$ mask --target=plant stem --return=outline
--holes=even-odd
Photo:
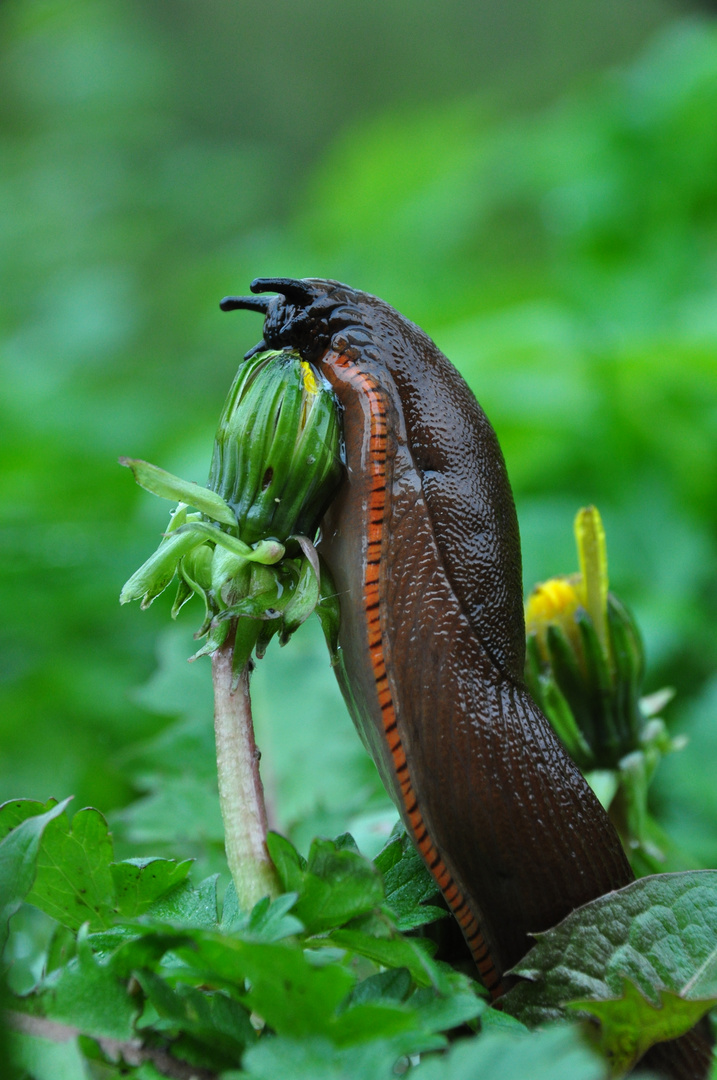
[[[232,689],[232,659],[234,636],[232,631],[224,645],[211,656],[215,705],[215,733],[220,803],[225,833],[225,848],[229,867],[235,886],[240,907],[247,912],[264,896],[275,897],[280,891],[277,876],[266,847],[267,819],[263,789],[259,769],[259,755],[254,737],[249,687],[250,661],[242,670],[236,688]]]

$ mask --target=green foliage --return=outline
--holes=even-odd
[[[271,841],[283,885],[294,887],[275,901],[263,900],[249,913],[239,912],[233,886],[228,887],[220,916],[214,876],[195,886],[186,878],[187,866],[162,861],[111,863],[112,845],[103,818],[94,810],[78,811],[71,823],[37,804],[12,804],[4,809],[13,827],[4,842],[26,836],[31,822],[42,839],[30,852],[21,842],[10,848],[4,866],[9,880],[25,872],[25,887],[35,873],[35,884],[27,899],[73,933],[74,947],[58,951],[51,941],[43,956],[43,973],[30,995],[5,994],[4,1004],[11,1017],[40,1018],[51,1026],[37,1029],[36,1041],[48,1030],[93,1039],[103,1055],[109,1053],[107,1039],[123,1044],[114,1051],[132,1060],[133,1047],[167,1042],[175,1058],[215,1070],[238,1067],[244,1052],[258,1041],[275,1044],[271,1060],[296,1039],[321,1046],[326,1042],[338,1052],[350,1047],[366,1047],[366,1061],[384,1060],[387,1069],[402,1055],[439,1049],[447,1043],[442,1033],[476,1020],[486,1007],[474,981],[436,962],[414,941],[401,935],[385,899],[381,871],[359,854],[350,835],[313,844],[308,860],[303,860],[289,842],[275,835]],[[11,1040],[11,1051],[32,1077],[42,1077],[43,1064],[36,1065],[25,1034]],[[415,865],[403,867],[393,839],[388,854],[395,877],[406,882],[416,877]],[[410,921],[421,922],[404,889],[401,908]],[[81,894],[86,921],[78,925],[78,898]],[[419,908],[425,888],[415,891],[414,908]],[[406,850],[406,863],[415,863],[414,853]]]
[[[434,958],[435,945],[413,931],[444,913],[424,903],[435,895],[431,881],[402,830],[397,830],[372,864],[360,855],[351,835],[314,842],[305,860],[288,840],[273,833],[268,840],[284,893],[271,903],[266,897],[250,912],[240,911],[232,884],[219,907],[216,875],[194,885],[187,876],[189,864],[147,859],[113,863],[113,844],[103,817],[92,808],[78,811],[70,823],[60,808],[20,800],[0,808],[2,886],[19,881],[5,917],[13,915],[22,897],[60,924],[39,955],[41,975],[30,993],[5,992],[4,1005],[16,1027],[25,1016],[25,1034],[11,1035],[11,1054],[34,1080],[44,1080],[45,1060],[34,1044],[46,1033],[95,1041],[95,1054],[131,1057],[165,1042],[174,1058],[214,1071],[243,1068],[246,1076],[261,1076],[293,1051],[300,1069],[317,1069],[316,1077],[343,1076],[349,1065],[348,1049],[357,1050],[356,1068],[388,1076],[399,1057],[421,1054],[421,1064],[410,1072],[434,1080],[495,1068],[498,1076],[518,1076],[531,1060],[535,1076],[552,1061],[559,1075],[604,1076],[602,1063],[564,1026],[531,1037],[516,1019],[532,1025],[577,1014],[600,1021],[602,1049],[619,1076],[655,1042],[682,1035],[717,1001],[717,870],[649,877],[580,908],[539,940],[513,973],[522,978],[504,1000],[502,1015],[488,1008],[475,982]],[[467,1025],[486,1031],[455,1046],[448,1056],[430,1057],[446,1047],[445,1033]],[[32,1020],[50,1025],[33,1031]]]
[[[537,944],[513,970],[523,978],[504,998],[506,1011],[533,1026],[576,1011],[596,1017],[601,1023],[601,1040],[617,1074],[622,1075],[653,1043],[675,1038],[689,1030],[717,1001],[717,870],[650,876],[593,901],[571,913],[557,927],[537,936]]]
[[[186,876],[191,865],[190,859],[179,863],[159,859],[137,860],[115,863],[112,840],[105,818],[96,809],[88,808],[75,813],[71,823],[63,813],[69,800],[48,810],[40,803],[22,800],[0,806],[0,833],[8,832],[0,851],[7,851],[4,884],[8,891],[14,882],[15,906],[22,897],[71,930],[78,931],[85,923],[93,930],[108,928],[118,914],[130,918],[142,913],[159,897],[181,882]]]

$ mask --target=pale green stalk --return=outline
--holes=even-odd
[[[263,789],[259,769],[259,755],[254,736],[249,688],[249,663],[243,668],[237,683],[232,672],[232,657],[234,638],[233,632],[225,644],[212,654],[212,664],[215,704],[215,732],[220,802],[225,832],[225,848],[229,867],[235,886],[240,907],[247,912],[265,896],[276,897],[280,891],[277,876],[266,847],[267,819]]]

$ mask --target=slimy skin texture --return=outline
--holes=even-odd
[[[576,907],[634,879],[613,825],[523,684],[525,644],[519,535],[513,500],[500,447],[492,427],[461,376],[423,331],[377,298],[332,281],[260,279],[252,284],[252,292],[279,292],[281,296],[229,299],[221,306],[251,308],[265,314],[263,347],[298,349],[329,381],[343,410],[347,476],[324,521],[320,550],[336,583],[341,607],[339,680],[350,711],[413,840],[458,921],[485,985],[496,998],[511,984],[507,972],[531,948],[530,934],[551,928]],[[710,1059],[686,1037],[664,1046],[651,1065],[670,1077],[703,1077]]]

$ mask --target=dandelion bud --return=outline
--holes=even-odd
[[[644,719],[639,706],[644,669],[643,651],[636,624],[625,606],[608,590],[607,561],[604,531],[598,511],[593,506],[577,513],[575,528],[581,573],[555,578],[534,587],[526,605],[527,663],[526,677],[530,688],[576,762],[584,769],[615,769],[622,757],[640,748]]]
[[[332,390],[317,381],[310,367],[293,350],[260,352],[242,365],[230,390],[216,434],[208,487],[222,496],[235,512],[241,539],[250,544],[270,536],[284,542],[291,534],[301,534],[313,539],[320,520],[334,492],[341,474],[340,427]]]
[[[641,698],[645,661],[639,632],[630,611],[608,590],[607,559],[604,531],[598,510],[592,507],[581,510],[574,521],[581,573],[555,578],[534,587],[526,606],[526,682],[571,756],[587,776],[616,824],[637,874],[668,869],[669,845],[648,812],[647,787],[662,756],[684,746],[684,739],[671,739],[663,721],[654,715],[673,695],[669,690]]]

